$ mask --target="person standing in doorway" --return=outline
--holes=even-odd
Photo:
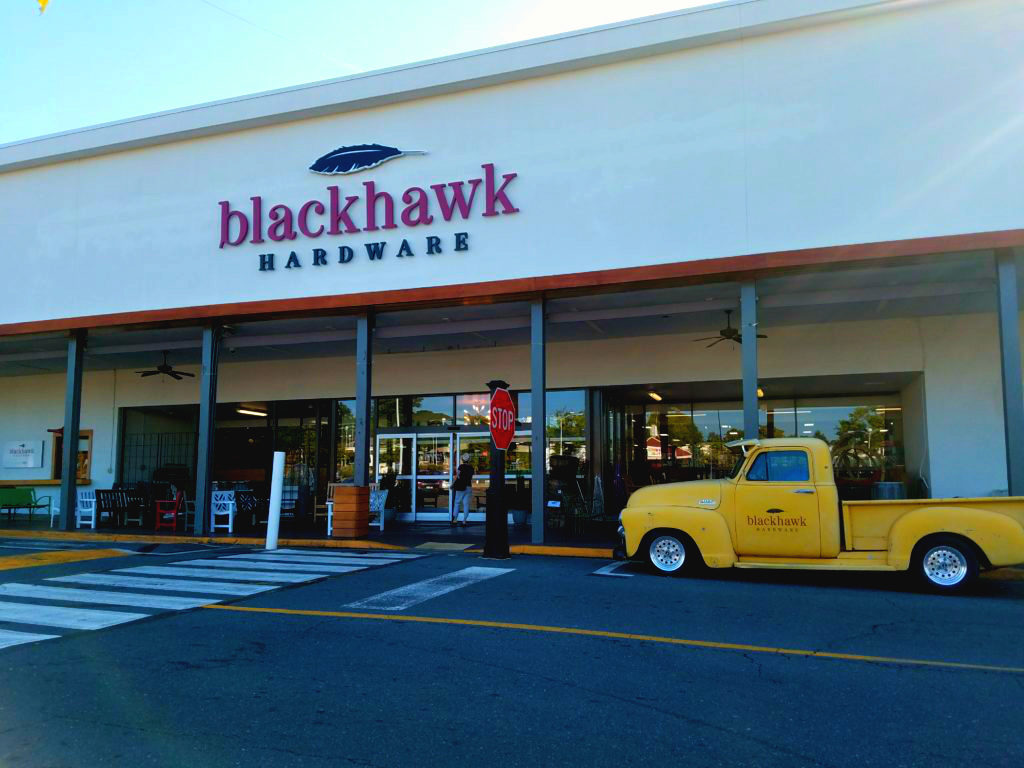
[[[455,495],[454,500],[452,525],[459,521],[460,503],[463,519],[458,524],[463,526],[467,525],[472,493],[472,481],[474,469],[470,463],[470,455],[464,453],[461,457],[461,463],[457,469],[457,476],[452,486]]]

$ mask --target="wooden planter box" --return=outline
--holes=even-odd
[[[370,491],[369,487],[341,486],[334,489],[333,503],[332,536],[343,538],[360,538],[369,534],[369,507]]]

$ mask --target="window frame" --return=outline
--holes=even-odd
[[[765,483],[782,484],[805,483],[813,483],[812,464],[809,452],[805,449],[795,447],[791,448],[780,447],[760,451],[756,453],[748,468],[743,474],[744,482],[761,484]],[[804,458],[807,474],[806,479],[798,480],[774,480],[771,476],[771,461],[769,455],[783,453],[798,454]],[[764,461],[765,479],[751,479],[750,474],[754,469],[761,457],[765,457]]]

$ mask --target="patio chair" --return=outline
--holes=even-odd
[[[77,495],[75,515],[76,519],[76,527],[80,528],[86,525],[96,530],[97,525],[97,510],[96,491],[91,489],[78,488]]]
[[[326,499],[324,504],[319,504],[315,506],[313,516],[315,525],[318,519],[323,516],[326,520],[326,524],[327,536],[331,535],[333,516],[333,498],[335,488],[345,485],[344,483],[328,483]]]
[[[211,532],[215,534],[218,529],[225,529],[229,534],[233,532],[234,520],[237,508],[234,491],[213,491],[211,495],[210,516]]]
[[[144,517],[148,504],[146,494],[138,490],[124,490],[119,492],[123,494],[124,524],[134,523],[141,527],[144,527]]]
[[[34,488],[26,488],[16,487],[14,488],[0,488],[0,510],[6,510],[10,521],[13,523],[15,512],[20,509],[28,510],[30,524],[31,524],[35,510],[42,509],[50,509],[52,497],[48,496],[37,497]]]
[[[174,500],[155,500],[155,521],[154,530],[159,530],[162,528],[168,528],[172,531],[176,530],[178,517],[179,513],[184,517],[184,509],[185,505],[183,492],[178,491]]]

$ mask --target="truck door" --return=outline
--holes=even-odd
[[[801,449],[770,450],[759,453],[744,474],[737,481],[735,511],[736,509],[737,554],[785,557],[819,557],[821,552],[818,495],[811,479],[809,454]]]

